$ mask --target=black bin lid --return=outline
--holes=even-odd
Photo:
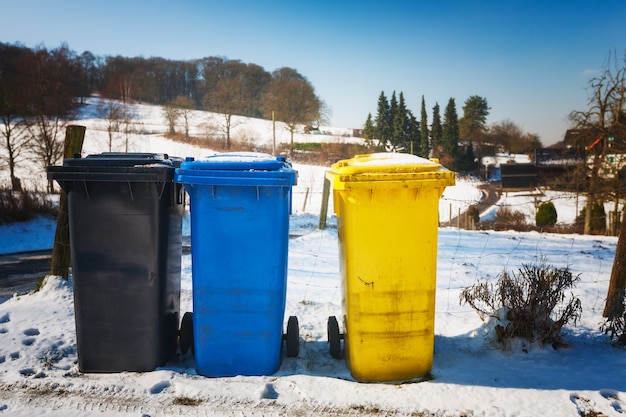
[[[147,153],[133,153],[105,152],[105,153],[89,155],[83,158],[78,157],[65,159],[62,166],[51,166],[47,167],[48,179],[60,182],[63,186],[62,181],[68,182],[77,181],[109,181],[158,182],[173,182],[175,170],[182,163],[182,158],[170,158],[167,154]]]
[[[174,165],[174,161],[167,154],[147,153],[133,153],[111,152],[105,152],[98,154],[90,154],[83,158],[79,157],[75,158],[69,158],[64,161],[64,166],[73,167],[130,167],[144,165],[160,164],[165,165]],[[177,158],[179,166],[182,158]]]

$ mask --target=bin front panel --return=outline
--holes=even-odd
[[[334,196],[338,209],[338,229],[340,245],[340,263],[342,279],[346,361],[351,374],[359,381],[402,381],[421,377],[431,369],[434,345],[434,327],[438,214],[438,201],[444,187],[420,188],[381,188],[335,191]]]
[[[205,376],[268,375],[276,372],[280,364],[286,291],[288,228],[290,186],[250,186],[240,182],[238,186],[194,184],[184,184],[190,195],[193,286],[193,315],[195,358],[197,372]]]
[[[172,182],[167,183],[91,181],[89,174],[85,174],[83,181],[68,181],[64,188],[69,189],[68,198],[72,268],[79,368],[82,372],[149,371],[167,362],[176,351],[180,296],[180,265],[183,205],[177,202],[177,185]]]

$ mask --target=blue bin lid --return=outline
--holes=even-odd
[[[216,185],[245,185],[290,186],[296,183],[297,172],[292,167],[282,156],[275,157],[266,153],[248,152],[234,152],[230,153],[218,153],[196,160],[188,157],[180,166],[176,173],[176,181],[182,183]]]
[[[287,163],[290,166],[282,156],[275,157],[266,153],[248,152],[233,152],[231,153],[217,153],[198,160],[189,159],[181,164],[182,169],[222,170],[232,170],[236,171],[247,170],[251,170],[272,171],[284,168]]]

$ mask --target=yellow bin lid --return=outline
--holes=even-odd
[[[358,155],[353,158],[339,161],[331,166],[331,170],[327,172],[326,177],[331,181],[334,189],[375,188],[408,188],[441,187],[455,185],[455,173],[447,169],[435,161],[404,153],[374,153],[370,154]]]

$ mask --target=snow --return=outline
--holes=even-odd
[[[40,292],[17,294],[0,304],[0,416],[55,416],[153,417],[173,415],[192,416],[390,415],[399,416],[562,416],[592,415],[619,416],[626,412],[626,357],[623,350],[614,348],[599,329],[617,241],[616,237],[462,230],[451,227],[439,227],[436,304],[435,351],[431,380],[404,384],[359,383],[352,378],[344,360],[329,357],[325,323],[329,316],[342,314],[336,217],[329,214],[327,229],[318,230],[325,167],[295,164],[299,178],[294,190],[293,213],[290,220],[289,260],[285,322],[288,316],[297,315],[300,326],[300,352],[297,358],[284,358],[276,375],[208,378],[196,374],[192,355],[178,357],[156,371],[143,373],[85,374],[78,372],[71,283],[50,275]],[[483,323],[470,306],[458,304],[460,291],[480,279],[494,279],[505,269],[510,271],[543,258],[556,267],[568,267],[582,278],[573,293],[582,300],[583,314],[577,326],[566,326],[566,340],[572,345],[567,349],[537,348],[527,351],[501,351],[492,344],[493,323]],[[55,224],[49,220],[37,219],[32,222],[0,226],[0,253],[51,248]],[[556,193],[532,194],[508,193],[499,202],[532,211],[537,198],[554,200],[560,221],[569,222],[582,200]],[[448,215],[481,199],[476,182],[459,178],[455,186],[447,188],[440,203],[440,218],[446,220]],[[150,134],[144,144],[135,139],[135,150],[149,150],[181,156],[206,156],[208,151],[165,140],[157,134]],[[191,254],[182,257],[181,286],[181,312],[190,311],[192,287]],[[95,143],[104,138],[87,129],[86,147],[92,152],[103,151]],[[184,216],[183,234],[190,234],[189,215]],[[155,130],[147,118],[146,129]],[[141,106],[145,114],[150,114],[148,106]]]

